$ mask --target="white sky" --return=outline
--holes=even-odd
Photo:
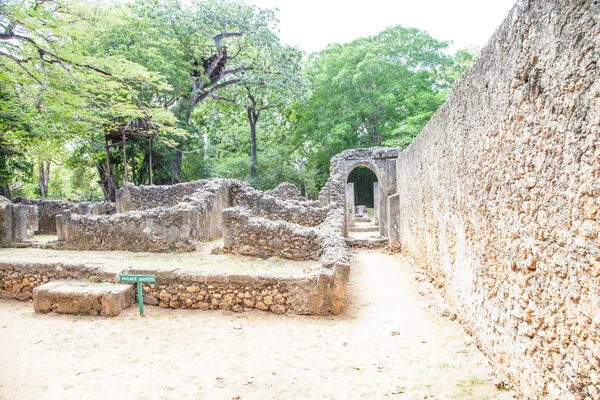
[[[412,27],[427,31],[433,37],[440,40],[453,40],[455,49],[470,46],[483,47],[508,14],[516,0],[329,0],[246,0],[249,4],[254,4],[262,8],[280,8],[278,13],[280,36],[284,43],[297,46],[310,53],[324,48],[330,43],[346,43],[362,36],[374,35],[389,26],[399,24],[406,27]]]

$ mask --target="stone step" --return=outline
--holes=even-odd
[[[345,241],[348,247],[367,248],[379,248],[388,246],[389,241],[387,237],[377,237],[359,238],[361,239],[356,238],[346,237]]]
[[[379,226],[354,226],[356,227],[352,227],[348,230],[351,232],[379,232]]]
[[[133,305],[135,297],[134,289],[132,285],[86,282],[74,280],[57,280],[41,285],[33,290],[33,303],[35,312],[40,313],[58,312],[63,314],[117,316],[123,310]]]

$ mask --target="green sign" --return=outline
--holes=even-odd
[[[138,300],[140,315],[143,315],[144,311],[143,298],[142,283],[156,283],[156,275],[120,275],[120,283],[137,283]]]
[[[123,283],[155,283],[156,281],[156,276],[154,275],[121,275],[120,278],[120,282]]]

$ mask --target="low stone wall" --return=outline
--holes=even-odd
[[[400,249],[414,258],[445,296],[497,370],[507,376],[524,399],[600,399],[600,82],[598,61],[600,57],[600,6],[595,1],[532,0],[519,2],[475,62],[454,86],[453,92],[412,144],[399,155],[397,167],[398,199],[396,206]]]
[[[299,225],[279,220],[271,220],[255,216],[251,211],[240,207],[234,207],[222,211],[224,229],[223,236],[224,244],[223,251],[266,258],[273,256],[277,256],[289,259],[299,260],[318,259],[322,253],[321,238],[318,229]]]
[[[126,269],[117,273],[104,271],[100,268],[92,267],[81,264],[23,263],[10,263],[0,262],[0,297],[22,300],[28,300],[32,298],[33,289],[49,281],[68,279],[85,279],[95,282],[117,282],[120,274],[147,274],[156,275],[156,284],[143,284],[144,304],[157,305],[164,308],[183,308],[203,310],[231,310],[236,312],[253,310],[268,311],[278,314],[284,313],[318,315],[338,314],[346,291],[343,282],[347,280],[346,269],[340,268],[306,274],[257,274],[247,275],[226,273],[220,274],[211,274],[195,271]]]
[[[254,189],[249,185],[243,182],[233,181],[231,188],[231,198],[232,206],[240,206],[251,210],[257,216],[268,219],[285,221],[304,226],[316,226],[320,224],[325,220],[329,207],[321,207],[317,202],[293,200],[288,200],[271,195]]]
[[[135,211],[107,216],[84,216],[76,214],[64,213],[61,218],[64,229],[65,248],[80,250],[118,250],[160,252],[175,251],[192,251],[195,247],[191,239],[197,236],[198,226],[198,210],[192,206],[186,209],[156,209],[143,211]]]
[[[131,183],[125,183],[122,188],[118,189],[116,195],[116,207],[117,213],[123,213],[129,211],[140,211],[160,207],[174,207],[186,197],[191,195],[196,191],[202,188],[209,180],[200,180],[191,182],[171,185],[149,186],[144,185],[136,186]]]

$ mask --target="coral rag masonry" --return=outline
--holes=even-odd
[[[256,191],[246,183],[222,179],[210,179],[168,186],[135,186],[127,183],[117,193],[116,213],[104,216],[96,212],[83,214],[80,207],[39,200],[35,206],[17,205],[13,207],[33,212],[32,217],[24,220],[37,222],[37,206],[46,204],[44,215],[54,215],[58,240],[49,245],[63,250],[44,249],[46,258],[58,259],[66,252],[79,252],[82,264],[72,264],[66,255],[65,262],[44,262],[32,263],[28,254],[7,250],[4,257],[12,257],[16,261],[0,263],[0,296],[21,299],[37,298],[40,310],[61,312],[116,313],[119,307],[104,309],[99,299],[112,295],[84,282],[50,282],[62,279],[83,279],[113,282],[117,280],[111,270],[111,252],[120,251],[119,259],[128,259],[130,268],[140,270],[140,260],[152,257],[150,253],[193,252],[189,262],[220,263],[232,257],[251,256],[244,260],[257,264],[243,273],[231,263],[216,272],[164,266],[143,273],[157,274],[157,283],[144,286],[146,303],[170,308],[217,309],[240,311],[255,309],[281,314],[287,312],[302,314],[340,314],[346,291],[350,268],[346,245],[343,238],[343,213],[333,207],[299,197],[297,188],[290,184],[281,185],[270,194]],[[277,260],[271,260],[271,269],[261,269],[262,262],[274,258],[316,262],[316,269],[309,262],[292,274],[276,269]],[[95,268],[85,265],[86,251],[102,253],[102,262]],[[212,245],[210,258],[202,252],[209,242],[222,237],[224,246]],[[47,299],[64,299],[62,306],[50,307]],[[70,304],[80,293],[79,303],[89,305],[82,308]],[[13,205],[7,202],[6,209],[11,212]],[[137,255],[131,252],[150,252],[145,255]],[[53,283],[46,287],[36,288],[49,282]],[[171,264],[180,257],[171,257]],[[122,271],[126,274],[140,272]]]
[[[451,95],[412,144],[397,157],[397,205],[398,241],[403,251],[423,267],[452,304],[498,370],[506,374],[526,399],[600,399],[600,84],[598,64],[600,57],[600,5],[593,1],[520,1],[473,64],[456,84]]]

